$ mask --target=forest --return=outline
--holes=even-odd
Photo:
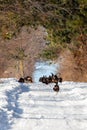
[[[13,38],[14,36],[18,35],[20,31],[23,26],[31,27],[35,29],[40,25],[46,28],[48,35],[46,38],[47,43],[47,47],[46,48],[40,55],[42,57],[48,60],[50,60],[48,59],[54,60],[58,57],[61,52],[67,49],[71,51],[72,54],[75,61],[75,63],[78,67],[78,70],[82,72],[87,72],[87,24],[87,0],[14,0],[14,2],[11,0],[0,0],[0,37],[5,40],[9,40]]]

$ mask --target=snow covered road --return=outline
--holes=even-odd
[[[53,88],[54,84],[44,85],[46,84],[38,83],[30,83],[28,84],[24,83],[22,84],[18,83],[16,79],[1,79],[0,82],[0,130],[50,130],[87,130],[87,83],[68,82],[64,82],[61,84],[59,84],[61,90],[57,93],[53,91]]]

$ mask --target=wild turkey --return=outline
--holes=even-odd
[[[54,91],[58,92],[59,90],[59,86],[56,82],[56,84],[53,88]]]
[[[18,81],[18,82],[23,83],[24,83],[24,78],[21,77]]]
[[[33,81],[31,76],[26,76],[24,79],[25,81],[30,82],[32,83]]]

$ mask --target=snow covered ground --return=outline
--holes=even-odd
[[[66,81],[61,84],[59,84],[61,90],[57,93],[53,91],[54,84],[45,85],[45,84],[37,82],[38,83],[31,83],[25,84],[27,83],[22,83],[22,84],[17,82],[17,79],[11,78],[7,78],[9,79],[0,79],[0,130],[87,130],[87,83],[71,82]]]

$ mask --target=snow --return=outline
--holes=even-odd
[[[59,84],[60,89],[61,90],[57,93],[53,91],[54,83],[46,85],[42,83],[38,82],[30,83],[18,83],[16,78],[9,78],[5,79],[1,78],[0,81],[0,130],[50,130],[87,130],[87,83],[82,82],[70,82],[66,81],[62,83]]]
[[[36,62],[35,66],[35,70],[33,74],[33,80],[36,82],[38,82],[40,77],[42,77],[44,74],[44,76],[48,76],[52,74],[51,73],[57,74],[56,73],[59,68],[59,64],[55,63],[57,64],[55,64],[50,61],[45,61],[47,62],[41,61],[38,62]]]

